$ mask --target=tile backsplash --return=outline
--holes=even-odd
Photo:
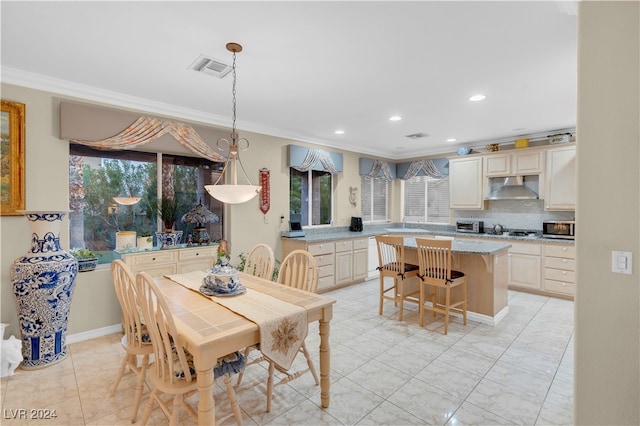
[[[471,219],[483,221],[485,228],[490,228],[496,224],[500,224],[508,229],[542,230],[542,221],[557,220],[575,220],[575,211],[545,211],[543,204],[544,200],[537,200],[510,200],[488,201],[487,209],[483,210],[453,210],[454,221]]]

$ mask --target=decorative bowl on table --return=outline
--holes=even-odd
[[[221,258],[219,263],[212,268],[207,276],[203,279],[203,283],[199,290],[204,294],[210,296],[232,296],[242,294],[246,292],[246,288],[241,284],[239,279],[238,270],[229,265],[225,259]]]

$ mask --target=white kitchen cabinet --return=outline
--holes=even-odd
[[[212,245],[161,250],[157,250],[126,253],[122,253],[122,259],[131,270],[134,275],[140,272],[146,272],[155,277],[170,274],[189,272],[197,270],[205,270],[210,269],[217,260],[217,251],[218,245]]]
[[[576,147],[573,145],[560,148],[551,149],[547,150],[544,202],[545,210],[575,210],[576,206]]]
[[[485,156],[484,165],[484,173],[485,177],[498,177],[518,175],[535,175],[543,173],[544,155],[543,151],[536,149],[536,150],[524,152],[508,152],[497,154],[492,154]]]
[[[449,175],[450,209],[484,209],[483,190],[483,156],[477,156],[475,157],[454,158],[449,160]]]
[[[345,241],[335,241],[336,248],[335,257],[335,285],[341,285],[349,282],[352,280],[353,270],[353,243],[350,239]]]
[[[300,249],[309,251],[313,256],[319,271],[318,286],[318,292],[328,291],[333,288],[364,281],[367,275],[368,243],[368,238],[355,238],[338,239],[319,242],[308,242],[303,239],[282,238],[282,258],[293,250]]]
[[[542,248],[540,244],[518,243],[512,242],[508,254],[508,283],[509,287],[530,289],[537,290],[541,290],[541,256]]]
[[[353,273],[352,280],[357,281],[361,281],[365,280],[368,274],[368,238],[361,238],[359,239],[353,240]]]
[[[574,296],[576,284],[575,279],[576,262],[575,257],[575,247],[563,245],[544,245],[544,290],[566,296]]]

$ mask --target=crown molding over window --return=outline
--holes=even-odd
[[[303,172],[311,170],[327,171],[334,175],[343,171],[343,154],[332,152],[319,149],[294,145],[289,145],[289,166]]]
[[[448,159],[437,159],[433,160],[429,159],[419,160],[411,162],[397,164],[397,174],[400,179],[407,180],[417,176],[427,176],[438,179],[448,176]]]
[[[390,181],[396,178],[396,164],[385,161],[361,157],[359,160],[359,171],[361,176],[366,176],[374,178],[381,178]]]

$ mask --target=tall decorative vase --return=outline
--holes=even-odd
[[[62,221],[67,211],[22,211],[31,226],[31,247],[29,252],[12,263],[10,275],[13,286],[22,341],[23,369],[33,369],[45,367],[60,362],[67,356],[66,339],[68,319],[78,267],[76,259],[61,248],[59,234]]]

